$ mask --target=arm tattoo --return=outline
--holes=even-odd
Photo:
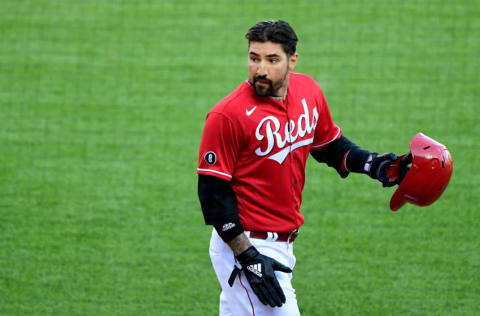
[[[241,253],[247,249],[251,246],[252,246],[249,240],[245,234],[241,233],[227,243],[229,245],[233,252],[236,256]]]

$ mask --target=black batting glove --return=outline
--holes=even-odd
[[[274,271],[280,271],[288,273],[292,273],[292,270],[272,258],[260,254],[254,246],[252,246],[237,256],[238,261],[242,267],[242,269],[252,289],[259,299],[264,305],[269,305],[272,307],[280,307],[285,303],[286,299],[282,289],[275,275]],[[240,271],[236,266],[228,282],[232,287],[235,277]]]
[[[367,161],[365,170],[370,177],[378,180],[382,183],[383,187],[389,187],[393,186],[399,182],[397,181],[391,181],[389,177],[387,176],[387,172],[388,168],[396,162],[398,158],[397,154],[391,153],[385,153],[380,155],[377,153],[372,153],[372,157]]]

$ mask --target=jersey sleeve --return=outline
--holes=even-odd
[[[339,139],[342,135],[340,127],[335,124],[332,119],[331,114],[326,101],[322,92],[318,87],[319,92],[317,98],[317,107],[319,112],[319,116],[317,125],[315,130],[314,139],[311,149],[316,150],[324,147],[335,140]]]
[[[221,113],[210,112],[207,117],[201,141],[199,152],[199,159],[197,171],[198,174],[214,176],[225,180],[230,181],[234,172],[238,155],[239,145],[237,132],[229,119]]]

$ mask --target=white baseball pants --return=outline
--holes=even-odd
[[[286,298],[286,303],[279,308],[278,307],[272,308],[261,303],[255,295],[243,273],[239,274],[231,288],[227,283],[235,264],[235,260],[234,255],[229,246],[220,238],[215,229],[213,229],[210,244],[210,257],[222,289],[220,296],[219,316],[226,316],[293,316],[300,315],[297,302],[295,291],[291,283],[292,273],[275,272],[277,278]],[[281,242],[250,238],[250,242],[254,245],[261,254],[268,256],[287,266],[293,270],[296,261],[293,251],[293,243]]]

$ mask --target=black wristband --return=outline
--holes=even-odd
[[[230,241],[240,234],[244,232],[244,229],[240,221],[241,220],[236,219],[238,220],[231,222],[228,223],[218,224],[213,225],[217,232],[224,242],[228,242]]]
[[[364,150],[358,147],[354,148],[352,148],[348,154],[346,160],[346,168],[351,172],[360,173],[364,173],[369,174],[364,168],[366,163],[368,159],[372,154],[370,151]]]

